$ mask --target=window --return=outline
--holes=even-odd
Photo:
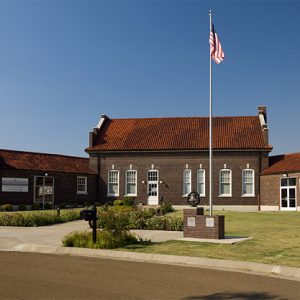
[[[231,190],[231,170],[229,169],[223,169],[221,170],[220,171],[220,178],[219,192],[219,196],[228,196],[230,197],[232,193]]]
[[[112,170],[108,172],[108,196],[119,196],[119,171],[113,170]]]
[[[242,195],[245,196],[254,196],[254,170],[250,169],[244,169],[242,172]]]
[[[205,170],[203,169],[198,169],[197,172],[197,191],[200,196],[205,196]]]
[[[136,196],[137,194],[137,172],[132,170],[128,171],[126,171],[126,184],[125,188],[126,192],[126,195],[131,196]]]
[[[77,193],[82,194],[86,194],[87,192],[87,177],[79,177],[78,175],[77,180]]]
[[[183,194],[184,196],[188,195],[191,191],[191,170],[189,169],[185,169],[183,173]]]

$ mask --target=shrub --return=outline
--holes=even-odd
[[[124,201],[122,200],[114,200],[113,205],[114,206],[123,206],[124,205]]]
[[[116,212],[113,210],[103,210],[98,212],[98,216],[97,227],[101,228],[104,230],[112,232],[112,233],[117,235],[129,230],[129,214],[126,212]]]
[[[11,204],[8,203],[6,204],[1,205],[1,209],[2,211],[6,211],[9,212],[7,211],[12,211],[13,208]]]
[[[86,231],[84,232],[74,232],[69,234],[63,238],[63,245],[67,247],[77,247],[94,248],[111,249],[125,246],[131,244],[136,244],[140,241],[134,235],[128,232],[123,232],[122,234],[116,235],[106,230],[101,231],[97,231],[97,239],[96,244],[92,244],[92,234]]]
[[[26,204],[20,204],[18,207],[18,211],[26,211],[27,209],[27,208]]]
[[[171,204],[172,203],[166,202],[165,202],[161,204],[160,207],[164,212],[165,213],[173,212],[174,210],[174,209]]]
[[[134,206],[135,205],[134,200],[134,198],[132,197],[124,197],[124,200],[123,201],[125,206]]]
[[[52,210],[50,211],[46,211],[38,210],[40,211],[8,212],[4,212],[0,213],[0,226],[42,226],[49,225],[57,223],[61,223],[80,219],[80,209],[74,209],[72,210],[62,210],[60,213],[60,217],[58,217],[57,212]]]

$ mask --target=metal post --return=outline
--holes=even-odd
[[[212,104],[212,65],[211,52],[210,54],[210,95],[209,114],[209,203],[210,211],[210,215],[211,217],[213,213],[212,198],[212,194],[213,178],[212,171],[213,173],[212,162],[212,158],[213,160],[212,153]],[[211,34],[212,26],[212,12],[210,9],[209,13],[210,23],[210,32]]]
[[[92,225],[92,232],[93,244],[95,244],[97,239],[97,209],[96,204],[94,204],[93,209],[95,211],[94,215],[94,219]]]

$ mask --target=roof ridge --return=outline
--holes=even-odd
[[[3,152],[24,153],[22,154],[36,154],[46,156],[55,156],[71,158],[80,159],[88,160],[90,158],[84,157],[83,157],[68,155],[60,154],[50,153],[36,152],[32,151],[16,150],[4,149],[0,149],[0,153]]]
[[[198,118],[205,119],[210,117],[208,116],[178,116],[174,117],[168,116],[163,116],[161,117],[146,117],[128,118],[109,118],[109,120],[149,120],[168,119],[200,119]],[[236,116],[213,116],[213,118],[256,118],[259,117],[255,115],[247,116],[243,116],[240,115]]]

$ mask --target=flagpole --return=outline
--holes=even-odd
[[[212,116],[212,63],[211,52],[210,54],[210,102],[209,107],[210,105],[209,112],[209,208],[210,215],[211,217],[213,213],[212,198],[212,192],[213,180],[212,171],[213,173],[212,164]],[[212,30],[212,12],[210,9],[209,13],[210,25],[210,33]]]

